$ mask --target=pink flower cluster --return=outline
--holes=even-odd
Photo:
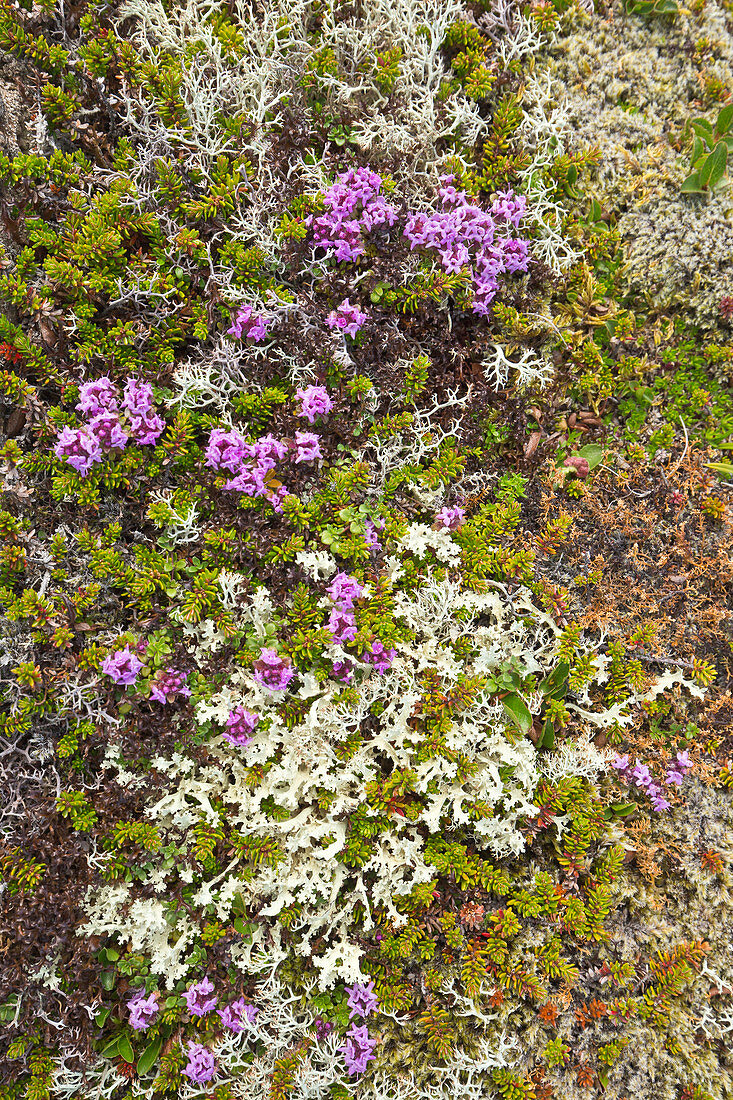
[[[102,671],[113,679],[114,683],[119,685],[128,686],[134,683],[143,663],[127,645],[124,649],[116,651],[112,654],[107,656],[102,663]]]
[[[268,483],[271,473],[281,461],[290,455],[295,464],[314,461],[322,456],[319,436],[313,433],[295,431],[295,441],[289,445],[270,434],[261,437],[249,444],[236,429],[229,430],[212,429],[206,451],[206,465],[218,471],[228,470],[235,476],[226,481],[223,487],[225,491],[240,491],[249,496],[261,496],[268,500],[276,511],[282,511],[282,501],[288,494],[286,487],[280,483],[273,490]]]
[[[295,670],[288,659],[280,657],[274,649],[264,648],[261,652],[259,658],[254,664],[254,676],[255,680],[272,691],[284,691],[295,675]]]
[[[227,719],[227,730],[222,733],[223,738],[231,744],[241,747],[246,747],[252,740],[252,734],[259,721],[259,715],[240,706],[231,711]]]
[[[378,1002],[374,991],[375,983],[372,979],[368,984],[356,983],[352,986],[346,988],[348,1006],[350,1010],[350,1020],[355,1016],[365,1017],[378,1010]]]
[[[214,1054],[205,1046],[199,1043],[189,1042],[187,1046],[188,1056],[188,1062],[181,1072],[196,1084],[205,1084],[209,1082],[217,1075],[218,1064]]]
[[[140,990],[126,1003],[129,1011],[129,1023],[132,1028],[139,1031],[147,1030],[159,1012],[158,996],[155,992],[146,997],[144,991]]]
[[[645,791],[650,799],[653,809],[658,812],[671,808],[671,804],[663,797],[661,789],[655,781],[648,765],[638,761],[633,766],[628,754],[618,755],[611,762],[612,767],[617,770],[619,777],[625,782]],[[687,751],[676,753],[675,763],[668,768],[665,778],[666,785],[672,785],[681,786],[684,777],[692,766]]]
[[[364,251],[363,233],[368,233],[377,226],[385,224],[394,225],[397,219],[397,210],[386,201],[381,192],[383,181],[378,174],[365,167],[360,167],[341,174],[324,195],[325,213],[319,216],[309,216],[304,223],[312,229],[314,244],[334,254],[339,262],[356,260]]]
[[[450,507],[446,506],[437,513],[435,521],[438,526],[443,529],[453,531],[459,529],[463,523],[465,518],[465,510],[458,506]]]
[[[173,702],[177,694],[188,698],[191,694],[191,690],[187,685],[187,673],[170,667],[165,670],[161,670],[153,681],[151,687],[150,698],[164,704]]]
[[[153,445],[165,429],[165,422],[154,410],[152,385],[134,378],[127,381],[122,398],[123,411],[119,406],[119,391],[109,377],[105,376],[80,386],[80,399],[76,408],[88,418],[81,429],[62,428],[53,452],[85,477],[95,463],[101,463],[104,451],[125,449],[130,438],[141,445]]]
[[[314,423],[317,416],[326,416],[335,406],[325,387],[312,385],[305,388],[301,388],[296,391],[296,398],[300,403],[300,408],[295,415],[307,418],[310,424]]]
[[[346,1043],[338,1048],[344,1055],[346,1067],[350,1076],[364,1072],[369,1061],[374,1059],[373,1051],[377,1042],[376,1038],[370,1037],[367,1026],[357,1027],[354,1023],[346,1034]]]
[[[367,319],[367,314],[361,311],[356,305],[352,305],[347,297],[341,304],[327,316],[327,323],[330,329],[338,329],[350,337],[355,337]]]
[[[408,217],[404,234],[410,240],[412,249],[419,247],[435,249],[445,272],[457,273],[467,267],[470,273],[474,292],[473,312],[488,316],[490,304],[498,291],[500,275],[527,270],[529,262],[529,243],[524,239],[508,235],[509,227],[517,230],[526,208],[524,196],[515,196],[509,191],[499,193],[490,210],[486,211],[470,202],[465,192],[456,190],[451,184],[453,175],[440,178],[443,185],[438,192],[444,209],[431,215],[413,214]]]
[[[274,319],[264,314],[255,314],[251,306],[246,305],[240,308],[230,328],[227,330],[228,334],[240,339],[245,337],[261,343],[266,337],[268,327]]]

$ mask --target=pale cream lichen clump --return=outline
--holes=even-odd
[[[733,188],[729,185],[706,199],[682,195],[679,187],[689,171],[689,153],[679,151],[687,122],[699,116],[715,120],[719,104],[706,107],[690,42],[705,41],[709,59],[704,70],[724,87],[733,87],[733,35],[724,5],[711,0],[694,13],[682,7],[674,20],[646,20],[627,15],[619,2],[612,4],[606,16],[577,14],[571,27],[549,47],[549,72],[565,87],[568,118],[577,142],[600,149],[601,158],[593,188],[605,209],[619,213],[618,230],[627,252],[626,284],[630,292],[657,310],[681,310],[711,329],[718,323],[720,299],[733,294]]]

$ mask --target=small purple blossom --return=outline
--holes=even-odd
[[[286,444],[276,439],[272,434],[268,434],[257,439],[253,447],[254,453],[260,463],[268,462],[272,464],[271,468],[274,468],[278,460],[284,459],[288,453],[288,448]]]
[[[458,506],[450,507],[446,506],[439,511],[436,516],[436,523],[444,529],[452,531],[457,530],[463,523],[465,516],[464,509]]]
[[[254,665],[254,677],[259,683],[273,691],[281,691],[285,690],[295,674],[295,670],[287,659],[280,657],[274,649],[265,648],[261,652],[259,658]]]
[[[243,1032],[247,1025],[254,1024],[260,1009],[246,1002],[244,996],[228,1005],[223,1009],[216,1009],[224,1027],[236,1034]]]
[[[334,403],[325,387],[312,385],[297,390],[295,397],[300,403],[300,408],[296,415],[307,418],[310,424],[314,423],[317,416],[325,416],[333,409]]]
[[[143,666],[143,662],[126,646],[123,650],[119,650],[106,657],[102,664],[102,671],[113,679],[116,684],[125,685],[130,685],[134,683],[138,673]]]
[[[295,436],[296,456],[294,460],[296,464],[303,462],[311,462],[323,457],[320,447],[320,438],[317,434],[296,431]]]
[[[217,1072],[217,1061],[214,1055],[206,1046],[190,1041],[187,1045],[187,1050],[189,1061],[181,1072],[196,1084],[206,1084],[214,1078]]]
[[[143,418],[153,411],[154,405],[153,388],[150,383],[142,382],[136,378],[130,378],[125,385],[123,395],[123,405],[131,418]]]
[[[326,627],[331,633],[335,642],[342,643],[349,641],[354,641],[357,633],[356,619],[352,611],[344,607],[336,606],[332,608]]]
[[[355,600],[361,597],[365,589],[354,577],[340,571],[333,579],[327,589],[327,593],[332,601],[344,608],[352,608]]]
[[[385,526],[384,521],[381,521],[381,527],[370,520],[366,520],[365,527],[364,537],[367,545],[372,553],[377,553],[382,550],[382,545],[377,536],[377,530],[381,531]]]
[[[332,329],[336,328],[351,337],[355,337],[368,318],[367,314],[359,310],[358,306],[351,304],[347,297],[327,317],[327,325]]]
[[[324,1021],[321,1017],[317,1017],[314,1022],[316,1031],[316,1038],[320,1041],[327,1037],[334,1027],[333,1023],[329,1021]]]
[[[693,764],[689,757],[689,753],[686,751],[677,751],[676,758],[677,767],[684,772],[692,768]]]
[[[77,410],[85,413],[92,418],[106,412],[116,412],[118,408],[118,400],[119,396],[117,388],[107,375],[96,380],[85,383],[79,389],[80,400],[76,406]]]
[[[668,785],[672,785],[681,786],[683,782],[684,777],[683,773],[670,767],[667,772],[665,778],[665,783]]]
[[[394,225],[397,219],[397,211],[381,196],[382,178],[365,166],[341,174],[324,195],[325,212],[317,217],[312,215],[305,219],[305,225],[311,228],[314,244],[333,254],[338,262],[356,260],[364,251],[363,233],[370,233],[376,226],[385,224]]]
[[[259,721],[259,715],[240,706],[231,712],[227,720],[227,729],[222,735],[227,742],[240,747],[246,747],[251,741],[254,730]]]
[[[638,762],[631,773],[634,779],[634,782],[637,787],[649,787],[652,783],[652,778],[648,766]]]
[[[166,427],[165,420],[151,409],[141,416],[130,416],[130,433],[135,442],[144,445],[154,445]]]
[[[378,1010],[378,1002],[374,992],[375,984],[372,979],[368,984],[356,983],[352,986],[347,986],[346,991],[348,995],[347,1003],[350,1010],[350,1019],[356,1016],[365,1017]]]
[[[54,452],[58,458],[63,459],[85,478],[93,464],[102,462],[102,450],[99,440],[86,429],[73,429],[69,427],[63,427],[54,448]]]
[[[660,790],[654,785],[647,789],[653,808],[657,813],[671,808],[671,803],[664,798]]]
[[[332,671],[334,678],[342,682],[348,683],[353,679],[354,669],[354,663],[346,659],[333,662]]]
[[[251,306],[247,305],[241,307],[227,332],[238,339],[246,337],[260,343],[266,338],[268,326],[272,323],[273,318],[262,314],[255,314]]]
[[[346,1043],[337,1049],[343,1053],[347,1069],[350,1075],[364,1072],[369,1061],[374,1059],[373,1051],[376,1045],[376,1039],[369,1036],[367,1025],[360,1027],[353,1025],[346,1034]]]
[[[622,755],[617,754],[614,760],[611,761],[611,766],[619,771],[621,777],[626,778],[626,773],[630,767],[630,759],[628,754]]]
[[[187,697],[191,695],[191,690],[187,685],[187,673],[170,667],[163,671],[159,672],[151,687],[150,698],[164,704],[172,702],[178,694]]]
[[[202,981],[193,984],[183,994],[188,1010],[191,1015],[200,1017],[206,1015],[216,1007],[217,999],[216,995],[211,996],[214,992],[214,985],[209,978],[205,977]]]
[[[220,429],[213,429],[210,435],[206,453],[206,465],[216,470],[227,469],[234,473],[238,471],[246,457],[252,458],[252,449],[237,430],[227,431]]]
[[[384,675],[391,667],[397,652],[394,648],[386,649],[381,641],[377,640],[372,643],[370,650],[361,653],[361,659],[367,663],[371,664],[380,675]]]
[[[113,411],[103,411],[93,417],[88,426],[89,430],[103,447],[124,449],[128,441],[128,435],[122,428],[118,413]]]
[[[147,1030],[159,1011],[159,1007],[156,993],[152,993],[146,998],[143,991],[139,991],[126,1003],[129,1010],[129,1023],[132,1028],[139,1031]]]

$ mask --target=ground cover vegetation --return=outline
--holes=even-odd
[[[1,767],[0,858],[0,1098],[95,1098],[569,1100],[579,1097],[715,1100],[730,1096],[733,721],[730,542],[733,427],[730,272],[722,253],[691,287],[668,291],[678,253],[656,265],[648,227],[657,216],[727,232],[731,9],[706,0],[591,6],[408,0],[364,3],[132,0],[125,4],[0,1],[4,151],[0,153],[0,453]],[[699,99],[654,98],[667,120],[643,118],[629,91],[575,121],[594,78],[582,66],[609,34],[699,69]],[[663,149],[628,172],[618,150],[652,131]]]

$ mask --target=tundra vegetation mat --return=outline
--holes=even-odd
[[[733,1095],[731,552],[733,244],[733,1],[723,0],[597,2],[486,0],[127,0],[0,0],[0,477],[0,777],[0,1100],[577,1100],[720,1100]]]

